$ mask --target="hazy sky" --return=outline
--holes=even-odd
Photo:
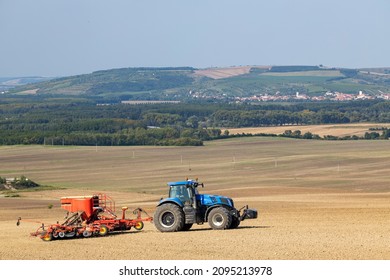
[[[390,0],[191,0],[14,0],[0,0],[0,77],[41,75],[46,76],[59,76],[89,73],[98,70],[126,67],[161,66],[191,66],[200,68],[242,65],[320,65],[349,68],[390,66]]]

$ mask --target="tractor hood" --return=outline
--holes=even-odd
[[[232,199],[228,197],[224,196],[217,195],[201,194],[197,194],[196,196],[196,200],[199,201],[200,201],[201,205],[205,205],[209,206],[216,205],[225,205],[234,208],[234,204]]]

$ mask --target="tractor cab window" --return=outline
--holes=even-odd
[[[192,189],[188,191],[192,192],[192,196],[198,195],[199,193],[197,188],[190,188]]]
[[[181,200],[183,203],[189,200],[191,200],[191,196],[193,196],[189,193],[191,192],[191,188],[188,188],[184,185],[174,185],[176,186],[171,186],[170,189],[169,197],[173,198],[177,198]]]

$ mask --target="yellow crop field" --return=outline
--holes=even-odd
[[[296,130],[300,130],[302,134],[309,132],[316,134],[322,137],[326,135],[330,135],[342,137],[345,136],[363,136],[366,132],[370,132],[370,128],[375,128],[390,127],[390,123],[352,123],[350,124],[340,124],[318,125],[293,125],[270,127],[260,127],[238,128],[226,128],[232,134],[236,134],[249,133],[254,134],[259,133],[282,134],[287,130],[295,131]]]

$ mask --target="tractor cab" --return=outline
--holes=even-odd
[[[172,182],[168,183],[169,187],[169,195],[168,197],[172,199],[178,199],[183,205],[186,204],[192,204],[195,202],[196,196],[197,195],[199,194],[197,188],[198,185],[204,185],[192,180],[188,180],[186,181]]]

